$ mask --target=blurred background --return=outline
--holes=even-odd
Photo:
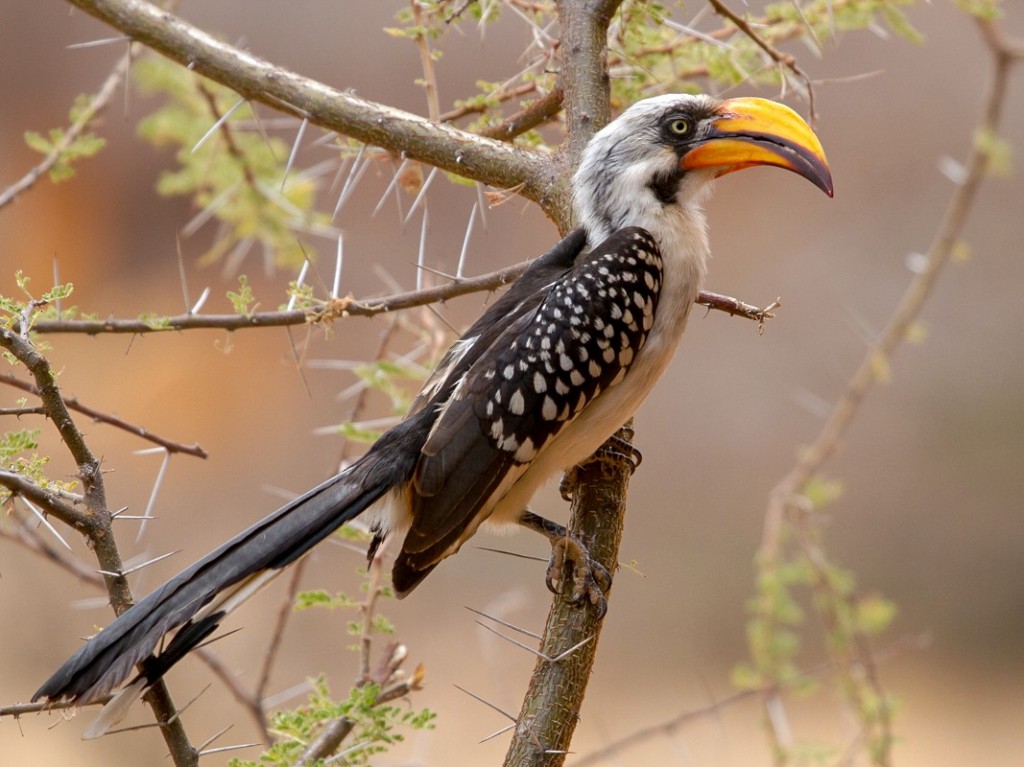
[[[823,60],[802,52],[801,65],[818,81],[819,132],[837,183],[832,202],[796,176],[763,169],[724,178],[709,208],[714,258],[708,288],[763,305],[780,294],[785,305],[761,337],[749,322],[695,311],[680,354],[637,418],[637,443],[646,458],[630,487],[630,512],[621,554],[642,572],[620,571],[573,751],[583,756],[632,732],[727,697],[731,667],[745,658],[744,622],[767,495],[811,439],[909,282],[911,254],[926,251],[954,188],[939,165],[964,158],[989,75],[989,57],[971,20],[945,1],[909,9],[925,45],[869,31],[827,41]],[[1024,764],[1024,301],[1024,175],[987,181],[966,232],[971,258],[949,266],[924,314],[925,337],[897,352],[889,384],[874,388],[826,475],[844,488],[828,512],[826,546],[858,576],[860,589],[893,598],[900,614],[878,647],[927,633],[931,646],[895,654],[879,670],[884,688],[898,697],[896,763],[903,766]],[[280,504],[278,489],[297,494],[333,473],[344,446],[340,438],[312,431],[344,421],[353,404],[336,396],[355,382],[351,372],[310,364],[299,374],[284,329],[118,337],[50,336],[51,356],[65,394],[175,440],[202,444],[211,457],[172,459],[144,537],[135,544],[136,523],[123,522],[124,556],[181,553],[132,577],[138,596]],[[23,269],[39,294],[52,280],[54,258],[75,292],[71,303],[104,317],[183,311],[175,235],[195,212],[185,200],[158,197],[153,180],[173,159],[136,138],[135,125],[155,104],[135,95],[115,98],[98,128],[109,146],[60,187],[45,181],[0,212],[0,294],[15,295],[14,270]],[[409,600],[383,606],[427,680],[411,704],[438,712],[437,729],[414,736],[377,765],[487,765],[501,763],[508,739],[479,741],[508,722],[455,684],[517,714],[533,658],[479,627],[466,605],[539,631],[549,604],[540,563],[481,551],[491,545],[547,557],[545,541],[527,534],[500,540],[482,536],[436,571]],[[367,98],[424,113],[417,48],[383,33],[401,3],[251,1],[242,3],[183,3],[183,17],[276,63]],[[64,4],[9,0],[0,5],[0,187],[6,187],[38,161],[21,136],[64,124],[73,97],[96,88],[122,51],[119,45],[70,50],[66,46],[117,34]],[[96,590],[0,538],[0,705],[23,701],[109,614]],[[392,172],[383,166],[366,180],[336,222],[346,231],[343,293],[366,297],[415,286],[420,218],[403,227],[392,203],[370,218]],[[153,730],[79,741],[88,713],[66,723],[58,713],[0,721],[3,764],[139,765],[163,763],[164,746]],[[759,707],[735,704],[606,760],[609,765],[751,765],[771,763]],[[308,610],[292,618],[270,686],[275,694],[322,670],[340,692],[357,673],[342,616]],[[531,32],[511,14],[486,34],[448,34],[438,72],[442,108],[474,92],[474,81],[504,79]],[[554,226],[518,198],[478,219],[467,250],[467,274],[483,273],[543,252],[557,237]],[[149,444],[83,418],[80,424],[107,471],[109,504],[143,513],[160,466],[160,456],[134,454]],[[453,273],[476,193],[438,181],[431,189],[427,264]],[[251,685],[281,599],[281,583],[237,613],[229,628],[243,627],[215,649]],[[362,359],[375,354],[388,320],[349,319],[327,333],[292,330],[308,361]],[[844,746],[856,733],[827,681],[821,691],[789,708],[798,738]],[[250,723],[216,681],[185,716],[196,742],[234,722],[217,746],[253,740]],[[196,263],[211,240],[204,232],[182,243],[191,295],[211,287],[207,311],[225,311],[238,277]],[[327,544],[316,550],[302,585],[357,592],[360,554]],[[240,267],[269,309],[294,273],[267,273],[256,250]],[[1024,143],[1024,70],[1013,78],[1003,132],[1019,154]],[[180,705],[208,682],[207,667],[193,659],[168,680]],[[440,310],[455,327],[465,327],[488,298],[477,294]],[[75,473],[45,425],[41,424],[56,477]],[[818,628],[807,627],[805,666],[823,661]],[[535,506],[561,520],[564,507],[551,487]],[[1024,35],[1020,4],[1006,3],[1008,32]],[[309,166],[331,154],[309,141],[298,159]],[[334,243],[322,241],[319,264],[330,274]],[[86,561],[94,561],[73,532],[62,531]],[[371,417],[389,415],[384,401],[372,401]],[[19,395],[8,388],[0,404],[11,407]]]

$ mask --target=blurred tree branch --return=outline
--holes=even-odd
[[[107,505],[104,484],[99,460],[93,455],[70,413],[56,382],[56,376],[46,359],[28,339],[13,329],[0,327],[0,346],[26,367],[36,381],[37,396],[75,462],[84,488],[84,510],[68,507],[52,493],[29,482],[23,477],[4,471],[0,472],[0,482],[14,494],[25,495],[72,527],[86,535],[96,555],[114,611],[119,615],[134,603],[124,572],[124,566],[111,525],[113,517]],[[198,763],[198,751],[191,745],[165,683],[161,680],[150,687],[144,698],[152,708],[167,746],[177,767],[192,767]]]
[[[810,488],[826,461],[834,455],[873,385],[887,379],[892,357],[906,340],[945,267],[957,249],[991,162],[991,138],[997,135],[1007,97],[1007,87],[1011,69],[1024,58],[1024,44],[1006,38],[993,20],[976,20],[993,62],[990,80],[961,178],[939,223],[922,268],[915,274],[877,341],[871,345],[816,438],[800,451],[797,462],[772,490],[765,513],[762,539],[757,557],[759,593],[753,620],[758,630],[748,632],[751,656],[758,672],[771,681],[763,695],[769,732],[774,739],[776,765],[789,764],[792,745],[783,729],[774,725],[783,711],[780,695],[790,674],[788,661],[772,655],[772,637],[782,630],[777,589],[787,587],[782,575],[784,534],[790,528],[809,571],[807,582],[815,595],[816,610],[829,638],[828,649],[840,677],[844,692],[862,729],[862,746],[876,766],[887,767],[892,763],[892,705],[876,674],[874,658],[866,634],[857,624],[858,598],[835,565],[828,560],[821,545],[820,521],[814,514]],[[861,672],[851,673],[855,665]]]
[[[329,300],[311,308],[236,314],[211,314],[189,313],[164,317],[88,319],[63,318],[35,320],[32,327],[34,332],[45,334],[77,333],[86,335],[117,334],[139,335],[153,333],[202,329],[217,329],[231,331],[261,328],[328,324],[347,317],[369,317],[444,302],[449,299],[478,292],[493,291],[510,284],[528,267],[529,261],[474,277],[455,278],[444,284],[421,289],[391,294],[380,298],[355,299],[351,297]],[[708,308],[761,323],[772,317],[771,312],[778,306],[758,307],[730,297],[708,291],[701,291],[696,302]],[[189,452],[198,448],[178,445],[176,451]],[[81,407],[69,400],[69,407]],[[0,382],[7,382],[4,377],[0,374]]]
[[[417,30],[432,120],[365,100],[296,74],[222,42],[170,14],[140,0],[68,0],[137,41],[251,100],[409,159],[423,162],[460,176],[519,193],[540,205],[564,233],[571,226],[569,175],[588,139],[610,119],[608,28],[621,0],[560,0],[556,5],[562,36],[557,45],[563,61],[559,85],[531,105],[477,134],[439,122],[477,112],[475,107],[462,107],[446,115],[440,114],[426,36]],[[558,765],[564,761],[583,700],[601,625],[594,612],[554,599],[542,645],[543,658],[537,665],[505,764],[512,765]],[[171,329],[216,328],[227,330],[330,322],[348,315],[366,316],[431,303],[478,290],[492,290],[514,279],[525,268],[522,264],[475,278],[459,278],[439,287],[401,293],[375,300],[333,299],[299,310],[226,315],[187,314],[157,319],[39,319],[31,328],[38,333],[145,333]],[[124,572],[110,529],[99,466],[78,433],[48,369],[18,343],[25,340],[7,330],[14,353],[34,372],[43,406],[77,460],[85,487],[85,512],[7,472],[0,473],[0,482],[84,531],[96,547],[102,569],[113,574]],[[572,508],[572,529],[588,542],[597,559],[609,566],[615,563],[624,520],[625,498],[631,464],[605,458],[582,466]],[[161,682],[150,694],[176,764],[194,764],[198,751],[190,745]],[[504,143],[563,112],[569,135],[559,151],[549,154]],[[768,38],[714,0],[710,4],[752,39],[765,54],[758,65],[784,64],[811,84],[790,55],[781,53]],[[702,304],[763,323],[775,306],[759,309],[725,297],[703,292]],[[330,754],[351,730],[350,721],[340,716],[329,732],[308,747],[306,759]],[[257,718],[265,738],[270,737],[260,701],[269,668],[269,658],[254,694],[232,687]],[[131,601],[123,576],[106,576],[115,610],[120,613]],[[213,92],[204,92],[222,135],[232,137]],[[509,99],[535,91],[524,85],[507,90]],[[400,695],[416,686],[414,681],[391,688],[391,694]],[[702,38],[727,39],[732,28]],[[708,72],[703,63],[685,71]],[[250,173],[246,180],[254,190],[259,186]],[[626,62],[629,55],[616,53],[615,61]],[[276,652],[278,631],[269,654]]]
[[[74,397],[65,397],[63,401],[68,409],[81,413],[97,422],[108,424],[164,448],[168,453],[182,453],[201,458],[208,457],[204,449],[196,444],[188,445],[156,435],[144,427],[132,424],[117,416],[104,412],[80,402]],[[35,396],[40,393],[38,388],[21,380],[9,373],[0,373],[0,383],[19,389]],[[46,414],[45,408],[41,408],[40,413]]]

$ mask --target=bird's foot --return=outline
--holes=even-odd
[[[641,451],[625,439],[615,434],[608,438],[604,444],[596,450],[589,462],[593,461],[617,465],[628,464],[631,475],[642,463],[643,457]],[[559,492],[564,501],[571,502],[578,482],[579,466],[574,466],[564,472],[559,484]]]
[[[567,583],[571,583],[569,602],[576,604],[586,601],[596,609],[598,621],[602,619],[607,611],[607,600],[605,594],[611,589],[612,576],[604,566],[592,558],[584,544],[574,535],[568,533],[563,537],[552,541],[552,554],[546,571],[545,582],[549,590],[559,595],[564,593]]]
[[[545,575],[545,584],[554,594],[561,595],[570,583],[569,601],[574,604],[587,602],[595,608],[598,620],[603,618],[607,610],[606,594],[612,586],[612,577],[607,568],[591,557],[586,546],[580,538],[563,526],[525,509],[519,520],[520,524],[545,536],[551,542],[552,552]]]

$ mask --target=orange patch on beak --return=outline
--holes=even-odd
[[[761,98],[736,98],[722,103],[712,132],[707,139],[683,156],[679,164],[683,169],[714,168],[721,175],[759,165],[767,165],[784,168],[803,176],[831,197],[833,193],[832,177],[821,144],[812,130],[800,116],[787,106]]]

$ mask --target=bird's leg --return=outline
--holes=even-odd
[[[643,458],[641,451],[629,442],[616,434],[612,434],[602,446],[597,449],[588,462],[594,461],[618,464],[626,463],[630,468],[630,473],[635,472],[642,462]],[[578,479],[578,467],[574,466],[564,472],[559,484],[559,492],[564,501],[571,502]]]
[[[565,527],[525,509],[519,519],[520,524],[547,537],[552,547],[552,554],[546,571],[545,582],[549,590],[560,595],[568,579],[572,580],[571,602],[577,603],[585,599],[596,608],[598,620],[603,618],[607,610],[606,594],[611,588],[612,578],[607,569],[591,557],[585,544]]]

